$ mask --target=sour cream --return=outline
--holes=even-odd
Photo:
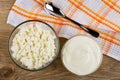
[[[65,67],[71,72],[77,75],[87,75],[96,71],[99,67],[102,61],[103,53],[102,55],[101,50],[97,42],[93,39],[87,36],[82,35],[80,36],[76,36],[67,41],[62,50],[62,60]]]

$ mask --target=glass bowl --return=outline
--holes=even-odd
[[[8,51],[13,62],[18,66],[23,69],[31,71],[37,71],[42,69],[50,65],[57,57],[59,52],[60,44],[59,39],[55,31],[51,26],[44,22],[37,20],[27,20],[29,21],[25,21],[16,26],[11,33],[9,38],[8,45]],[[55,56],[53,58],[53,60],[52,60],[42,67],[41,67],[37,69],[29,69],[18,60],[15,59],[12,55],[13,53],[11,49],[13,41],[13,40],[15,36],[20,30],[21,29],[26,27],[30,25],[34,25],[33,26],[37,25],[41,25],[42,24],[46,26],[42,27],[44,26],[39,26],[44,30],[49,30],[52,35],[55,35],[54,43],[56,48],[54,52],[55,52]]]
[[[97,41],[96,41],[94,37],[89,36],[87,35],[82,34],[74,36],[67,41],[63,46],[62,50],[61,51],[61,58],[63,66],[70,72],[78,76],[84,76],[94,73],[100,66],[102,62],[103,56],[103,54],[100,46]],[[77,53],[79,52],[76,52],[72,51],[74,48],[76,48],[76,47],[72,46],[73,47],[71,50],[69,45],[69,50],[67,46],[67,48],[64,48],[68,45],[74,44],[73,43],[73,41],[71,44],[70,41],[76,38],[77,37],[84,37],[89,39],[90,40],[90,39],[94,42],[97,47],[96,49],[99,51],[96,51],[100,53],[98,54],[94,55],[93,57],[96,56],[97,60],[98,58],[97,62],[95,59],[94,61],[95,63],[99,62],[98,63],[95,68],[87,73],[81,74],[79,74],[75,71],[73,70],[77,67],[79,66],[77,66],[78,64],[76,62],[72,62],[76,64],[77,64],[77,65],[71,64],[73,63],[70,64],[74,65],[74,68],[72,67],[73,68],[72,70],[69,64],[68,61],[71,62],[72,61],[77,61],[75,60],[79,61],[74,57],[73,59],[73,56],[71,56],[70,55],[72,54],[69,54],[69,52],[67,52],[67,50],[74,52],[73,53],[72,55]],[[79,59],[86,57],[82,55],[78,55],[76,56],[80,56]],[[81,62],[78,63],[81,64],[81,67],[83,63],[84,65],[84,61],[82,59]],[[86,44],[84,44],[85,46],[89,45],[87,43],[91,41],[88,41],[87,40]],[[82,44],[81,47],[78,48],[78,46],[77,49],[80,49],[84,46],[83,45]],[[89,66],[91,66],[91,63],[90,65],[86,67],[89,69]],[[91,44],[89,44],[93,46],[95,45]],[[76,71],[80,71],[80,67],[79,70]],[[70,59],[69,57],[68,59],[69,55],[70,57]],[[75,42],[74,45],[75,44],[76,44]],[[79,50],[77,50],[75,50],[77,51]],[[97,57],[96,55],[97,55],[98,55]],[[71,61],[69,60],[71,59]]]

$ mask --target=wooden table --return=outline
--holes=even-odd
[[[0,80],[120,80],[120,62],[106,56],[105,55],[101,66],[95,73],[94,73],[90,75],[82,77],[78,77],[78,76],[72,74],[66,70],[62,64],[60,57],[60,53],[59,55],[57,59],[56,59],[54,63],[45,69],[40,71],[34,72],[26,71],[16,66],[11,60],[9,56],[7,48],[8,44],[7,45],[9,35],[13,28],[13,27],[7,24],[6,23],[8,14],[15,0],[0,0]],[[60,38],[61,46],[65,43],[66,39]]]

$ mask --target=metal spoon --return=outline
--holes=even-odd
[[[86,27],[86,26],[83,25],[67,17],[59,8],[52,4],[52,2],[46,2],[45,5],[45,11],[46,9],[49,13],[50,14],[54,16],[59,16],[69,20],[80,27],[84,30],[90,34],[95,37],[99,37],[99,33],[94,30],[91,29]]]

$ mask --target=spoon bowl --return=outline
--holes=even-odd
[[[56,6],[51,3],[53,2],[46,2],[45,5],[45,10],[50,14],[57,17],[65,17],[65,14]]]

